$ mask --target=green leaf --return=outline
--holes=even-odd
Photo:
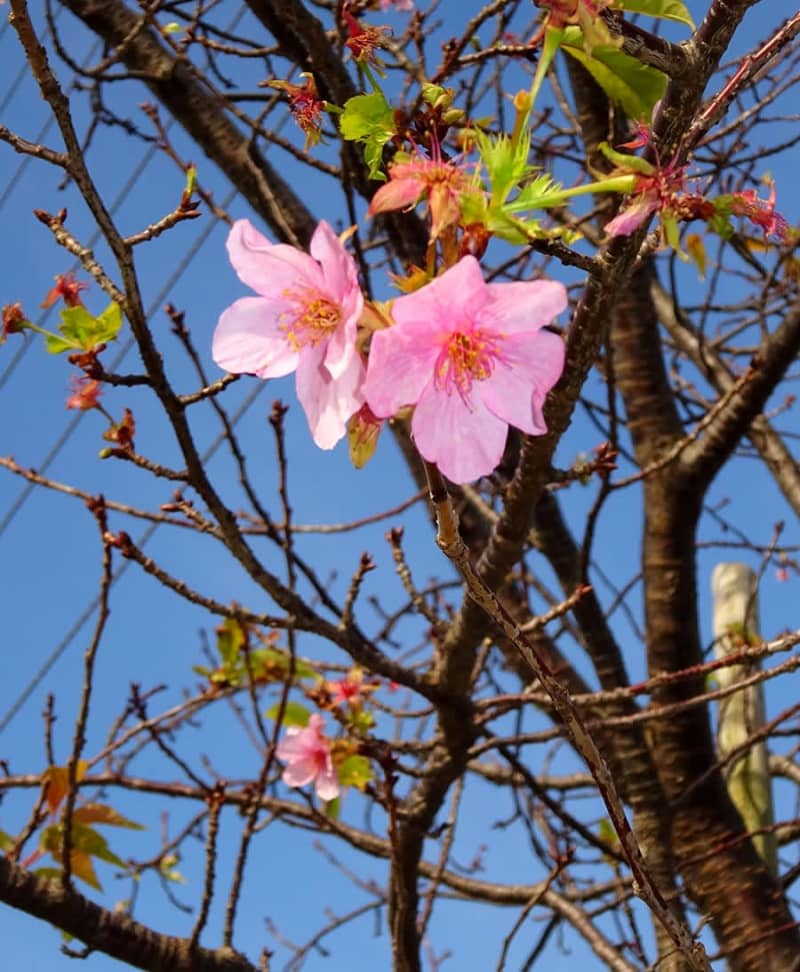
[[[125,863],[111,850],[105,837],[97,831],[90,827],[76,822],[73,826],[73,848],[77,851],[97,858],[125,869]]]
[[[687,235],[685,242],[686,249],[690,257],[696,266],[701,280],[705,278],[707,263],[706,251],[702,237],[694,232]]]
[[[340,815],[341,805],[341,799],[338,797],[324,804],[324,815],[333,820],[338,820]]]
[[[289,670],[289,657],[286,652],[273,648],[253,650],[250,655],[251,666],[253,677],[257,679],[264,678],[282,679]],[[294,676],[295,680],[314,678],[318,677],[312,668],[305,662],[296,657],[294,669]]]
[[[308,725],[310,714],[309,710],[299,702],[289,701],[286,705],[283,712],[282,725],[287,726],[297,726],[304,727]],[[266,718],[275,719],[279,716],[280,705],[277,703],[265,712]]]
[[[636,121],[650,119],[655,104],[662,98],[668,79],[662,72],[643,64],[613,47],[595,47],[589,55],[580,45],[580,33],[573,34],[570,27],[561,48],[580,63],[590,74],[612,101],[621,105],[629,117]]]
[[[76,851],[71,852],[71,867],[72,873],[98,891],[102,891],[102,887],[97,876],[90,856],[84,852]]]
[[[187,884],[187,880],[177,869],[180,859],[178,855],[170,854],[162,858],[159,864],[159,870],[162,876],[167,880],[174,883],[183,884]]]
[[[113,301],[97,319],[91,315],[82,304],[64,308],[61,312],[60,335],[48,335],[46,339],[46,348],[49,353],[56,354],[66,351],[90,350],[100,344],[108,343],[116,338],[122,325],[122,316],[120,306]]]
[[[61,310],[61,322],[59,329],[65,340],[72,343],[74,347],[85,349],[92,347],[94,343],[91,339],[97,325],[96,320],[81,304],[71,307],[67,307]]]
[[[548,206],[548,196],[560,194],[562,187],[560,183],[554,182],[548,174],[542,174],[525,184],[509,206],[504,208],[509,212],[519,212]],[[558,204],[562,204],[563,200],[559,199]]]
[[[74,822],[72,828],[72,851],[90,855],[124,868],[124,862],[111,851],[104,836],[94,829],[78,822]],[[45,828],[42,832],[40,839],[40,849],[47,851],[55,856],[61,854],[63,829],[61,824],[56,824]]]
[[[245,643],[245,634],[240,623],[233,618],[226,618],[217,630],[217,649],[225,669],[233,669],[242,648]]]
[[[138,830],[145,830],[144,826],[130,820],[119,813],[111,807],[103,804],[93,803],[87,803],[75,809],[73,819],[77,822],[83,824],[100,824]]]
[[[687,7],[679,0],[621,0],[622,9],[630,13],[641,13],[656,18],[673,20],[685,24],[694,30],[695,25]]]
[[[361,755],[353,755],[344,760],[337,768],[337,775],[342,786],[351,786],[363,791],[367,783],[373,779],[373,772],[368,758]]]
[[[383,147],[396,133],[394,111],[381,92],[375,91],[370,94],[358,95],[348,99],[339,118],[341,135],[345,140],[359,142],[365,146],[365,159],[368,165],[370,178],[384,180],[386,176],[381,172]]]
[[[295,679],[311,679],[318,680],[321,678],[318,674],[309,664],[298,658],[295,658]]]
[[[46,350],[51,354],[59,354],[68,351],[73,351],[81,350],[79,346],[70,341],[65,340],[53,334],[48,334],[45,341]]]
[[[526,131],[515,143],[507,136],[490,137],[476,130],[475,135],[477,148],[488,175],[493,202],[499,203],[504,202],[509,193],[533,171],[533,167],[527,163],[530,149],[530,134]]]
[[[0,830],[0,850],[5,851],[13,847],[14,843],[14,839],[11,835],[4,831]]]
[[[93,335],[94,344],[104,343],[108,343],[116,339],[122,326],[122,314],[120,306],[114,300],[95,320],[97,327]]]

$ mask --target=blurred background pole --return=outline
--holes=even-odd
[[[714,649],[718,659],[749,645],[760,643],[757,579],[755,572],[744,563],[726,562],[716,566],[712,575]],[[777,847],[774,832],[757,832],[774,824],[771,782],[768,767],[768,753],[764,740],[751,745],[726,768],[727,785],[731,797],[752,837],[754,846],[773,874],[777,875]],[[765,722],[763,684],[758,684],[734,693],[720,700],[718,708],[718,751],[721,758],[746,742]],[[714,674],[720,688],[724,688],[741,681],[760,667],[758,661],[722,667]]]

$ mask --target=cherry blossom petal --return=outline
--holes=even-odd
[[[520,334],[503,343],[504,364],[499,365],[491,378],[481,383],[479,391],[483,404],[499,418],[528,434],[544,434],[547,430],[541,411],[546,396],[562,373],[565,355],[564,341],[556,335],[546,331],[542,331],[533,336]]]
[[[460,197],[450,186],[441,184],[432,186],[429,195],[429,202],[431,217],[431,238],[436,239],[444,229],[458,221],[461,212]]]
[[[351,291],[358,288],[358,279],[355,263],[330,225],[324,219],[318,225],[311,239],[310,246],[310,256],[320,264],[324,285],[324,292],[338,303]]]
[[[425,188],[424,183],[416,174],[413,178],[391,177],[389,181],[378,189],[372,198],[368,211],[370,215],[413,207],[420,198]]]
[[[624,236],[629,235],[642,225],[649,216],[660,208],[660,200],[656,194],[649,195],[645,194],[639,197],[626,207],[603,228],[609,236]]]
[[[514,282],[486,285],[491,300],[481,310],[479,316],[479,326],[489,326],[503,334],[531,333],[548,324],[568,306],[566,288],[559,282],[547,280],[526,282]]]
[[[314,780],[318,773],[318,767],[316,759],[312,756],[308,756],[293,761],[285,767],[282,776],[283,781],[287,786],[294,787],[304,786]]]
[[[338,777],[331,761],[328,759],[325,768],[320,771],[317,776],[315,785],[317,794],[321,800],[327,802],[335,799],[339,796],[340,788]]]
[[[317,262],[309,255],[291,246],[284,244],[272,244],[247,220],[238,220],[233,225],[226,244],[231,264],[242,282],[260,294],[267,297],[280,295],[283,291],[305,287],[320,290],[323,285],[323,274]]]
[[[425,459],[436,464],[442,474],[455,483],[468,483],[492,472],[500,462],[507,437],[507,424],[474,400],[472,408],[458,395],[437,391],[431,384],[425,391],[419,401],[412,420],[412,429],[417,447]]]
[[[357,325],[363,309],[363,296],[356,280],[353,287],[341,298],[342,321],[327,343],[324,361],[325,366],[332,378],[339,379],[349,368],[353,358],[357,353],[356,347]]]
[[[373,413],[380,418],[392,417],[401,407],[417,403],[427,383],[432,381],[435,361],[440,349],[433,341],[422,341],[413,325],[401,327],[396,326],[377,332],[372,337],[364,395]]]
[[[284,334],[278,328],[283,305],[263,297],[246,297],[238,300],[222,313],[213,337],[212,354],[215,362],[222,368],[230,372],[254,374],[261,378],[273,378],[287,375],[296,369],[299,356],[289,345]]]
[[[478,261],[472,256],[464,256],[457,264],[416,292],[399,298],[394,302],[392,313],[397,325],[415,329],[420,338],[425,334],[444,334],[459,330],[465,319],[474,320],[478,309],[486,303],[488,294]]]
[[[356,353],[350,358],[346,370],[335,380],[324,365],[325,346],[321,345],[316,348],[306,350],[301,356],[297,369],[296,386],[298,398],[304,410],[316,445],[323,449],[332,449],[345,434],[347,421],[360,408],[364,401],[363,386],[365,370],[361,355]]]

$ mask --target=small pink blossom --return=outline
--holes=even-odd
[[[56,284],[48,293],[40,306],[45,309],[50,308],[60,297],[68,307],[82,306],[80,293],[88,288],[88,284],[77,280],[74,273],[68,272],[63,274],[55,275]]]
[[[276,748],[276,755],[286,763],[282,778],[286,785],[292,787],[301,787],[313,781],[318,797],[324,801],[331,801],[339,795],[340,789],[338,778],[332,761],[330,741],[322,733],[324,719],[316,713],[310,716],[308,726],[304,728],[293,726],[287,729],[286,735]]]
[[[372,199],[369,209],[370,215],[393,210],[412,208],[423,195],[428,195],[432,223],[431,238],[435,240],[446,227],[458,222],[461,212],[461,197],[470,190],[470,183],[464,171],[451,162],[419,156],[406,161],[392,164],[389,168],[389,181],[378,189]]]
[[[694,218],[697,214],[696,197],[691,197],[684,194],[686,178],[685,167],[673,162],[666,165],[657,164],[650,174],[636,173],[635,191],[631,200],[603,229],[611,236],[626,236],[631,234],[645,222],[651,214],[658,212],[674,218]]]
[[[770,194],[767,200],[760,199],[755,190],[750,189],[732,194],[731,212],[736,215],[743,216],[762,229],[765,237],[775,236],[781,240],[786,240],[788,231],[788,224],[784,217],[775,212],[776,189],[773,181],[770,186]]]
[[[284,244],[272,244],[246,220],[239,220],[232,226],[227,243],[230,261],[241,280],[260,296],[239,299],[221,314],[213,339],[212,355],[219,366],[231,372],[254,374],[263,379],[284,376],[296,371],[297,395],[307,417],[315,443],[322,449],[332,448],[345,434],[347,421],[363,405],[364,364],[355,344],[357,324],[364,305],[354,261],[327,222],[320,222],[311,239],[310,255]]]
[[[662,208],[662,201],[656,189],[648,189],[637,196],[610,221],[604,227],[605,232],[610,236],[629,236],[644,223],[650,215]]]
[[[343,679],[326,682],[326,686],[331,696],[332,703],[336,705],[347,705],[353,708],[359,707],[363,701],[365,691],[369,691],[371,687],[364,686],[363,673],[359,668],[354,668]]]
[[[416,406],[411,426],[419,452],[454,483],[467,483],[495,470],[502,456],[510,424],[531,435],[547,432],[542,412],[545,397],[562,373],[565,353],[562,339],[541,329],[568,305],[565,287],[556,281],[541,281],[486,284],[476,258],[467,256],[422,289],[397,299],[393,306],[394,326],[373,334],[364,394],[375,415],[388,418],[405,406]]]
[[[399,11],[408,12],[413,11],[414,7],[414,0],[381,0],[381,9],[384,10],[388,9],[393,6]]]
[[[99,400],[102,390],[99,381],[91,379],[87,376],[73,377],[71,384],[71,393],[66,403],[66,408],[84,411],[99,408]]]

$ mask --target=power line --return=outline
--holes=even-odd
[[[126,200],[159,148],[153,143],[146,151],[111,205],[109,209],[110,215],[114,216],[120,207]],[[0,377],[0,391],[6,383],[26,352],[31,343],[30,337],[26,335],[27,340],[15,355]],[[87,244],[89,249],[93,248],[101,237],[100,229],[96,229]],[[37,321],[38,326],[42,326],[51,312],[49,308]],[[70,268],[70,272],[74,272],[80,268],[80,261],[76,260]],[[173,122],[171,118],[165,127],[165,131],[169,130]]]
[[[186,253],[146,313],[148,318],[157,311],[177,281],[182,275],[217,224],[215,220],[207,224]],[[84,414],[79,410],[71,418],[40,464],[36,464],[37,471],[43,474],[48,470],[76,429]],[[0,522],[0,538],[1,538],[34,489],[36,484],[29,481],[25,485]],[[134,338],[130,336],[111,361],[110,370],[114,372],[134,345]],[[230,198],[235,196],[236,192],[232,191]]]
[[[4,731],[54,665],[67,649],[96,609],[100,600],[96,597],[80,615],[0,721],[0,734]],[[154,314],[175,284],[179,280],[216,226],[215,221],[205,226],[170,277],[147,312],[148,317]],[[74,416],[37,470],[44,473],[74,432],[83,414]],[[110,209],[112,214],[134,186],[156,149],[154,144],[145,155]],[[28,482],[0,525],[0,538],[32,491],[34,484]],[[263,390],[264,385],[259,383],[234,414],[232,421],[234,427]],[[211,459],[226,438],[225,432],[219,434],[201,458],[204,463]],[[111,368],[115,371],[135,342],[131,336],[111,363]],[[147,543],[160,524],[154,523],[145,530],[138,542],[140,547]],[[231,21],[228,31],[235,29],[245,12],[244,4]],[[233,187],[223,201],[222,209],[226,210],[239,191]],[[126,561],[112,578],[112,584],[123,575],[130,563]],[[15,366],[28,349],[24,346],[11,364]],[[0,390],[7,379],[8,369],[0,380]],[[91,240],[92,247],[99,236],[99,231]],[[167,123],[167,131],[174,121],[172,116]]]
[[[88,605],[75,621],[68,631],[0,720],[0,734],[2,734],[60,658],[70,646],[100,604],[99,594]],[[231,418],[231,426],[235,427],[266,387],[265,383],[259,381]],[[226,433],[222,431],[200,458],[204,464],[210,460],[227,438]],[[142,550],[162,523],[151,523],[137,540],[137,546]],[[124,561],[112,577],[111,583],[115,584],[125,574],[132,561]]]

